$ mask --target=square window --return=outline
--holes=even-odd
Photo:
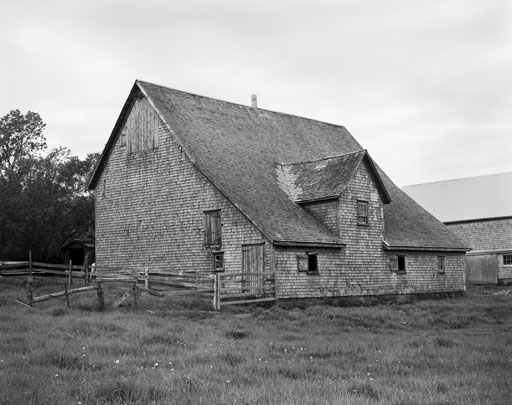
[[[357,201],[357,224],[360,225],[368,225],[368,202],[366,201]]]
[[[445,257],[443,256],[438,256],[437,260],[438,262],[438,273],[441,274],[445,274]]]
[[[205,212],[205,246],[221,246],[221,221],[220,210],[213,211],[209,211]]]
[[[217,272],[224,272],[224,252],[213,252],[213,263],[214,271]]]
[[[318,261],[318,254],[315,252],[308,252],[303,255],[297,255],[297,264],[299,272],[305,272],[310,275],[315,274],[319,274]]]
[[[405,256],[395,255],[393,255],[389,257],[389,262],[390,270],[395,273],[402,274],[406,273],[406,263]]]
[[[512,265],[512,254],[506,254],[508,255],[503,255],[503,265]]]

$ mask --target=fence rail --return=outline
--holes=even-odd
[[[103,288],[103,283],[127,283],[133,286],[120,298],[116,302],[116,306],[120,305],[127,297],[132,296],[137,300],[137,293],[146,292],[158,296],[197,296],[211,301],[215,310],[220,310],[221,306],[277,301],[277,293],[274,273],[262,272],[256,272],[220,273],[192,271],[175,273],[159,270],[152,270],[148,267],[132,266],[105,266],[97,267],[72,265],[71,261],[68,265],[33,262],[30,257],[27,262],[0,263],[0,275],[28,275],[27,288],[27,297],[30,305],[53,298],[65,297],[69,306],[68,295],[96,289],[100,300],[100,308],[104,307]],[[67,282],[63,291],[34,297],[32,282],[33,276],[48,275],[65,277]],[[76,277],[83,280],[85,287],[68,289]],[[88,288],[89,283],[94,284]]]

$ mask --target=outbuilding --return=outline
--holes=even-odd
[[[96,267],[138,265],[175,273],[191,271],[274,272],[280,299],[444,292],[461,292],[465,290],[465,263],[466,245],[444,225],[416,203],[395,185],[345,127],[296,116],[210,98],[136,80],[122,109],[89,185],[96,195]]]

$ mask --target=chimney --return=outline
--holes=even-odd
[[[257,96],[256,94],[252,94],[251,99],[251,103],[253,108],[257,108]]]

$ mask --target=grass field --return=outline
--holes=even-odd
[[[65,300],[57,299],[37,304],[34,310],[14,302],[25,298],[21,278],[0,277],[0,404],[371,404],[512,404],[512,297],[505,288],[472,288],[464,298],[420,301],[412,303],[363,307],[314,306],[290,309],[246,307],[228,308],[217,314],[202,302],[143,296],[137,309],[126,307],[102,313],[96,311],[97,299],[94,292],[70,296],[71,310],[66,307]],[[107,303],[123,291],[107,290]],[[41,286],[40,291],[59,290],[59,287]]]

